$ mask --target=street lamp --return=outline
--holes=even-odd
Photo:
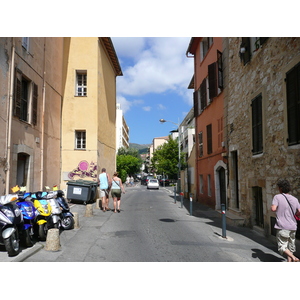
[[[178,180],[180,180],[181,165],[181,161],[180,159],[181,155],[180,150],[181,146],[180,148],[180,126],[179,122],[177,123],[163,119],[161,119],[158,121],[162,123],[169,122],[175,124],[177,127],[178,125],[178,154],[179,152],[178,159]]]

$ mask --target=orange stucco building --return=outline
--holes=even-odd
[[[222,53],[222,38],[202,37],[192,37],[187,50],[187,57],[194,57],[194,79],[193,83],[194,89],[194,106],[196,146],[196,163],[195,167],[196,201],[203,203],[215,209],[220,209],[222,203],[226,204],[227,168],[226,151],[223,137],[224,117],[224,97]]]

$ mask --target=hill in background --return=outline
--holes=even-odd
[[[139,153],[139,154],[143,154],[147,153],[147,151],[151,144],[143,144],[129,143],[129,147],[132,148],[137,149]]]

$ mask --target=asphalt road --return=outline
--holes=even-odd
[[[245,236],[237,229],[227,231],[227,240],[221,237],[220,217],[216,215],[214,211],[205,213],[200,216],[190,216],[188,210],[181,207],[180,202],[174,203],[172,188],[161,188],[157,190],[149,190],[144,186],[126,187],[126,194],[122,196],[121,207],[121,213],[104,212],[93,207],[93,217],[84,217],[85,208],[84,204],[76,204],[70,209],[79,213],[80,228],[62,232],[60,236],[61,249],[55,252],[47,251],[43,248],[24,260],[28,262],[236,262],[267,261],[282,261],[282,257],[276,252],[276,248],[266,242],[265,246],[259,241],[255,241],[252,236]],[[110,206],[112,209],[112,199],[110,199]]]

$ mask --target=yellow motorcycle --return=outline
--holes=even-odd
[[[34,206],[37,210],[38,214],[35,220],[35,224],[34,228],[35,234],[37,234],[39,239],[42,241],[45,241],[47,236],[48,229],[48,223],[49,219],[51,216],[51,207],[47,200],[47,194],[48,193],[39,191],[31,195]]]

